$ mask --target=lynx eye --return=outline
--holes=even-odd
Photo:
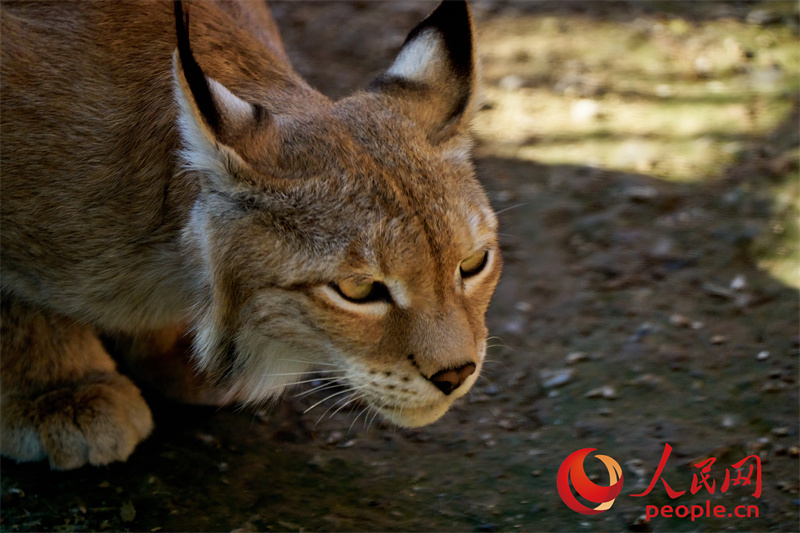
[[[365,303],[377,301],[390,301],[390,296],[388,290],[385,285],[374,281],[354,278],[356,279],[346,279],[331,285],[344,299],[356,303]]]
[[[482,251],[472,255],[460,263],[460,272],[462,278],[468,278],[481,272],[487,263],[488,252]]]

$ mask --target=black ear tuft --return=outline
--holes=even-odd
[[[221,122],[220,113],[214,102],[208,82],[201,68],[195,59],[191,50],[189,38],[189,15],[188,10],[184,11],[182,0],[174,0],[174,12],[178,50],[182,71],[196,104],[204,120],[214,133],[219,133]]]

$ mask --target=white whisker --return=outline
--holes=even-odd
[[[350,427],[348,429],[348,434],[351,433],[353,426],[356,422],[361,416],[371,408],[368,404],[353,420],[351,423]]]
[[[331,417],[342,408],[345,406],[355,397],[356,393],[352,392],[350,396],[346,398],[340,399],[327,408],[328,409],[319,416],[313,427],[316,427],[319,423],[331,409],[340,404],[342,405],[331,415]],[[355,389],[348,389],[347,393],[352,391]]]
[[[318,361],[310,361],[294,359],[287,359],[283,358],[280,360],[288,362],[301,363],[310,365],[329,366],[337,367],[340,366],[334,363],[329,363]]]
[[[508,211],[519,208],[530,204],[526,202],[522,203],[511,206],[495,212],[496,215],[499,215]]]
[[[363,386],[361,387],[356,387],[337,392],[328,396],[324,398],[305,410],[303,413],[305,414],[317,406],[332,398],[357,390],[364,388]]]
[[[330,417],[331,418],[334,416],[345,407],[348,405],[361,399],[365,396],[362,395],[357,397],[354,393],[350,398],[331,414]]]
[[[294,398],[301,398],[305,396],[309,395],[322,390],[326,390],[340,386],[340,382],[338,380],[330,379],[328,380],[324,380],[325,382],[318,386],[312,388],[308,390],[302,392],[295,395]]]

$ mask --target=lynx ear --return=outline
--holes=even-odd
[[[370,85],[370,90],[388,95],[391,106],[395,107],[426,130],[431,143],[437,144],[446,141],[461,132],[469,122],[474,105],[477,80],[472,21],[468,5],[463,1],[444,1],[410,33],[391,67]]]
[[[184,146],[181,154],[187,167],[207,174],[220,185],[231,181],[238,169],[246,168],[247,164],[234,149],[224,143],[226,139],[235,137],[239,133],[263,120],[265,112],[262,107],[251,104],[237,97],[221,84],[210,78],[206,77],[191,51],[188,29],[189,15],[184,12],[181,0],[174,0],[176,31],[178,45],[173,57],[173,71],[175,82],[175,95],[179,110],[178,123]]]

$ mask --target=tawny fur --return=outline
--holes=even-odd
[[[394,65],[367,90],[334,103],[309,87],[292,69],[265,4],[258,1],[188,2],[190,48],[205,76],[221,121],[215,126],[199,104],[176,46],[175,17],[171,1],[2,3],[1,105],[0,124],[2,188],[2,454],[21,460],[48,459],[55,469],[124,460],[153,427],[149,411],[134,383],[120,375],[97,335],[126,357],[134,375],[183,400],[202,402],[261,402],[274,397],[318,362],[349,389],[342,401],[362,401],[400,425],[418,426],[437,419],[476,381],[485,352],[484,316],[502,266],[496,240],[496,220],[468,158],[468,124],[475,106],[476,74],[468,10],[462,27],[450,27],[439,9],[410,36]],[[334,284],[353,277],[381,282],[392,295],[386,302],[354,303],[338,296]],[[443,394],[429,379],[438,372],[474,363],[478,370],[451,394]],[[483,270],[462,280],[459,264],[481,251],[488,254]]]

